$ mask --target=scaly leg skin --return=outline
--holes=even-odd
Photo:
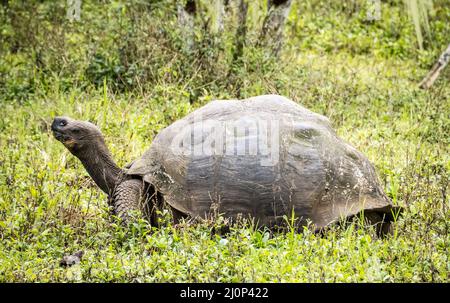
[[[161,194],[156,192],[153,186],[150,186],[139,179],[129,179],[122,182],[116,187],[112,199],[112,203],[114,210],[114,214],[120,218],[125,224],[130,223],[132,217],[130,216],[132,212],[140,212],[146,220],[147,219],[152,226],[158,226],[158,218],[157,209],[162,206],[163,199]]]
[[[130,213],[134,211],[142,211],[143,209],[142,205],[144,201],[144,185],[142,180],[136,179],[130,179],[122,182],[117,186],[114,192],[112,199],[114,210],[114,214],[120,218],[124,223],[128,223],[131,220]]]

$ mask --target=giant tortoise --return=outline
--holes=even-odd
[[[378,181],[374,168],[365,156],[337,136],[326,117],[315,113],[284,97],[276,95],[264,95],[241,100],[219,100],[211,102],[165,128],[154,139],[150,147],[141,157],[122,169],[117,166],[106,146],[99,128],[89,122],[79,121],[66,117],[56,117],[51,125],[54,135],[74,155],[79,159],[95,182],[108,196],[116,215],[126,221],[131,210],[140,210],[155,225],[155,209],[168,206],[172,211],[175,222],[184,217],[203,218],[219,214],[231,220],[248,217],[261,226],[272,228],[283,225],[286,217],[293,218],[297,226],[304,226],[309,223],[316,230],[321,230],[331,223],[363,213],[383,232],[388,231],[396,208],[384,192]]]

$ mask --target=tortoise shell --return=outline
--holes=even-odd
[[[372,210],[390,215],[393,205],[382,190],[373,167],[365,156],[338,137],[327,118],[311,111],[284,97],[275,95],[265,95],[242,100],[219,100],[211,102],[164,129],[156,136],[151,146],[140,159],[136,160],[126,172],[131,175],[141,176],[145,182],[152,184],[163,195],[165,202],[182,213],[194,217],[205,217],[218,213],[230,218],[253,217],[259,225],[270,227],[283,224],[284,216],[290,217],[295,214],[297,224],[304,225],[310,219],[316,228],[321,228],[341,218],[355,215],[364,210]]]

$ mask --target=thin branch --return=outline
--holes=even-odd
[[[438,77],[440,73],[450,61],[450,43],[447,48],[441,55],[438,60],[434,65],[431,70],[424,79],[420,82],[419,87],[423,89],[427,89],[431,87]]]

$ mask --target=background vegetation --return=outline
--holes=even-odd
[[[359,282],[384,282],[449,281],[450,205],[448,196],[450,128],[450,70],[446,69],[430,91],[419,90],[417,85],[450,41],[450,6],[448,0],[435,0],[428,16],[428,26],[419,43],[414,25],[402,0],[381,1],[380,20],[367,19],[370,1],[360,0],[342,1],[294,0],[284,30],[284,44],[278,57],[258,41],[266,11],[265,1],[248,1],[247,34],[241,55],[235,56],[239,11],[237,1],[232,1],[223,22],[217,21],[217,8],[208,1],[197,1],[198,12],[193,31],[187,34],[178,22],[176,1],[82,1],[80,20],[68,20],[66,1],[27,1],[9,0],[0,6],[0,281],[119,281],[238,282],[242,281]],[[159,229],[151,228],[144,220],[124,228],[109,216],[105,197],[88,177],[80,162],[52,137],[49,127],[52,117],[63,114],[94,122],[101,127],[116,160],[122,166],[141,155],[159,130],[213,99],[240,98],[269,93],[284,95],[313,110],[329,117],[340,135],[369,157],[375,166],[386,191],[394,203],[405,207],[404,215],[396,221],[394,236],[382,240],[375,237],[373,229],[357,222],[347,227],[336,225],[322,237],[308,232],[277,234],[255,230],[250,226],[234,226],[228,236],[214,232],[222,221],[193,225],[187,223],[173,228],[167,215],[166,225]],[[61,257],[80,250],[85,252],[81,263],[69,268],[59,267]],[[188,34],[192,35],[194,44],[189,46]]]

